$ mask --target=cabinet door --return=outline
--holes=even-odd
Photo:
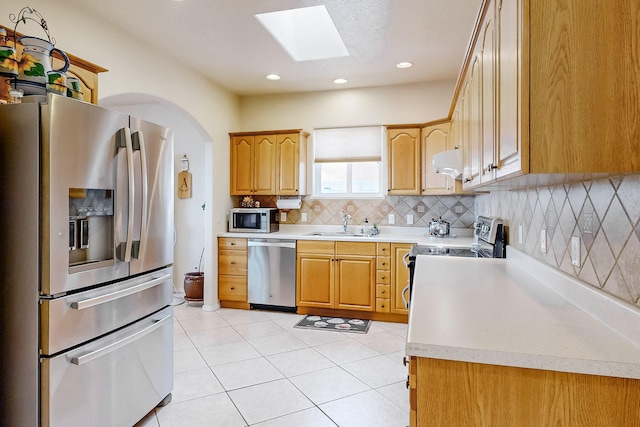
[[[337,261],[336,280],[336,299],[335,308],[344,309],[366,311],[374,311],[375,307],[375,268],[376,264],[375,257],[350,257],[341,255]]]
[[[261,195],[272,195],[276,194],[276,142],[276,135],[256,135],[254,145],[254,178],[253,187],[255,190],[252,194]]]
[[[392,253],[391,260],[391,272],[392,276],[391,285],[391,312],[398,314],[408,314],[408,310],[405,306],[402,295],[409,282],[409,270],[405,265],[403,259],[404,255],[410,251],[412,244],[393,243],[391,249]],[[404,294],[404,298],[409,302],[410,296],[408,290]]]
[[[521,31],[522,27],[521,14],[521,2],[498,0],[497,9],[497,35],[498,40],[497,57],[498,88],[497,119],[498,140],[497,151],[498,164],[497,177],[499,178],[519,172],[529,172],[523,169],[521,138],[521,95],[520,91],[521,71]]]
[[[455,184],[453,179],[447,175],[436,173],[432,165],[433,155],[453,148],[452,146],[450,133],[451,123],[447,122],[422,128],[421,132],[422,142],[422,151],[424,154],[423,169],[422,178],[423,176],[422,191],[425,194],[452,194],[455,190]]]
[[[487,7],[487,14],[480,37],[481,79],[481,100],[482,105],[481,116],[482,129],[481,132],[481,179],[482,184],[492,182],[495,178],[495,170],[497,162],[495,160],[495,105],[496,89],[495,80],[496,76],[495,69],[495,44],[494,40],[495,30],[494,9],[495,5],[494,1],[490,1]]]
[[[321,307],[332,308],[334,301],[334,259],[333,255],[298,254],[297,258],[296,273],[296,302],[298,306]]]
[[[409,128],[405,129],[388,129],[389,177],[388,176],[389,184],[388,194],[393,195],[419,195],[421,192],[421,177],[420,128]]]
[[[230,157],[230,195],[248,195],[253,193],[254,187],[253,183],[254,179],[253,173],[254,167],[254,136],[234,136],[231,138]]]
[[[481,158],[480,154],[481,126],[481,112],[480,59],[478,55],[474,55],[470,66],[469,77],[465,87],[464,102],[465,113],[464,111],[465,121],[463,130],[464,134],[464,149],[463,153],[464,161],[463,184],[465,189],[474,187],[480,184],[480,164]]]
[[[282,134],[277,136],[276,140],[277,144],[277,163],[276,167],[277,173],[277,195],[299,195],[299,189],[300,152],[300,134]]]

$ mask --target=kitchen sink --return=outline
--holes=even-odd
[[[311,236],[334,237],[339,237],[344,238],[342,237],[351,238],[358,238],[371,237],[365,234],[358,234],[346,232],[310,232],[312,233],[307,233],[306,236]]]

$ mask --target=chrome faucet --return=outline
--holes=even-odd
[[[344,233],[348,233],[348,222],[352,217],[343,210],[341,209],[340,213],[342,214],[342,223],[343,231]]]

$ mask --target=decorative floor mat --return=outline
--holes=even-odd
[[[345,332],[359,333],[366,334],[372,321],[366,320],[335,317],[311,315],[308,314],[293,327],[297,328],[310,329],[327,330]]]

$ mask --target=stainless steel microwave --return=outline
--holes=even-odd
[[[275,232],[279,230],[278,213],[278,208],[232,208],[230,212],[229,223],[229,232],[243,232],[266,233]]]

